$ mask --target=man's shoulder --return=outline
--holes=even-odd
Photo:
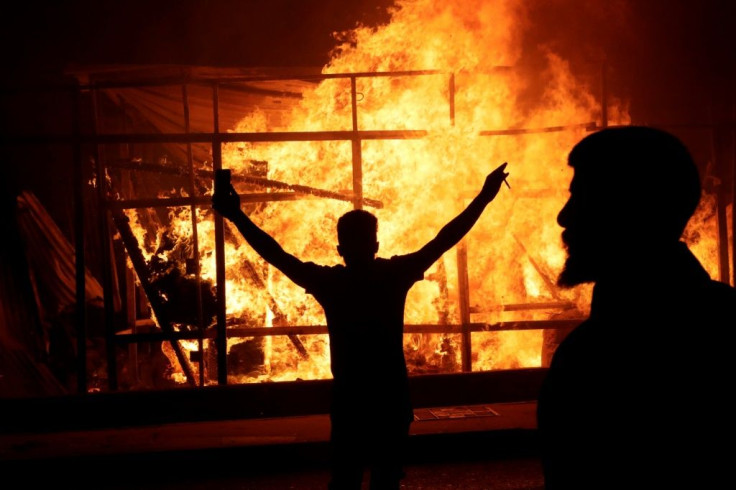
[[[568,334],[560,343],[555,350],[553,358],[553,366],[566,365],[570,362],[577,362],[584,358],[588,357],[592,352],[599,352],[607,347],[606,342],[602,340],[601,327],[595,320],[589,318],[583,321]]]
[[[326,265],[318,264],[310,261],[308,262],[304,262],[303,265],[306,271],[305,275],[307,283],[312,284],[318,284],[335,277],[343,273],[345,269],[345,266],[340,264],[332,265]]]
[[[344,270],[345,266],[341,264],[328,265],[322,264],[318,264],[311,261],[307,261],[302,264],[307,267],[318,270],[325,271],[331,271]]]
[[[404,267],[410,263],[410,256],[406,255],[394,255],[387,258],[383,257],[376,257],[373,262],[372,266],[374,270],[385,270],[399,268]]]
[[[330,265],[320,264],[316,264],[314,265],[322,270],[333,271],[342,271],[346,270],[346,268],[344,264],[334,264]]]
[[[728,301],[734,301],[736,298],[736,288],[726,283],[714,280],[710,280],[708,283],[708,287],[711,293],[716,295],[716,298],[721,300]]]
[[[383,264],[388,266],[405,267],[414,267],[419,266],[422,258],[420,254],[416,252],[411,253],[393,255],[388,258],[376,258],[376,260]]]
[[[582,342],[586,342],[592,339],[598,332],[595,325],[600,322],[597,322],[594,319],[588,318],[579,323],[564,339],[561,343],[561,345],[568,344],[576,344]]]
[[[717,312],[719,316],[725,315],[730,318],[736,320],[736,289],[728,284],[714,280],[710,280],[707,286],[706,293],[703,300],[707,303],[704,307],[714,312]]]
[[[423,265],[420,257],[415,253],[409,253],[411,254],[399,255],[394,255],[387,259],[382,258],[376,259],[381,261],[380,263],[383,268],[389,269],[400,275],[405,277],[412,282],[421,281],[424,277],[425,268]]]

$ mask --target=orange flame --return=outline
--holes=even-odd
[[[361,143],[364,196],[382,201],[382,209],[370,209],[379,218],[379,255],[386,257],[415,251],[434,236],[478,192],[488,171],[507,160],[511,190],[504,188],[466,238],[472,322],[494,323],[509,320],[539,320],[570,315],[580,318],[587,313],[591,289],[557,290],[552,284],[566,259],[555,218],[565,201],[571,172],[565,163],[568,150],[587,133],[582,124],[600,119],[600,107],[590,88],[576,78],[565,60],[549,51],[543,70],[499,69],[519,63],[525,15],[518,1],[408,0],[397,2],[388,24],[376,27],[361,26],[340,36],[343,41],[325,68],[324,74],[434,70],[438,73],[413,76],[358,77],[356,83],[359,130],[425,130],[427,135],[420,139],[366,140]],[[315,300],[261,260],[232,227],[226,245],[227,315],[243,319],[250,326],[270,326],[276,316],[288,325],[323,325],[324,314]],[[268,179],[351,194],[352,190],[352,153],[350,140],[321,142],[237,143],[223,145],[223,165],[237,175],[250,174],[253,161],[268,162]],[[337,217],[352,208],[351,202],[307,197],[297,201],[244,205],[245,211],[289,252],[302,259],[328,265],[340,262],[335,249]],[[270,121],[268,113],[257,111],[243,117],[234,132],[353,130],[350,78],[329,78],[315,85],[295,106],[289,117]],[[230,382],[330,378],[328,340],[325,335],[302,335],[309,359],[300,358],[286,336],[276,336],[263,341],[264,361],[260,371],[230,378]],[[405,318],[407,324],[461,323],[459,311],[458,268],[454,250],[429,269],[426,280],[415,285],[407,299]],[[540,366],[544,339],[540,329],[516,332],[478,333],[472,335],[473,370]],[[460,369],[459,335],[405,335],[406,355],[413,373]],[[215,279],[213,220],[205,211],[198,218],[203,278]],[[569,130],[485,137],[480,131],[571,126]],[[535,309],[512,311],[503,304],[573,303],[573,310]],[[625,107],[609,107],[609,123],[629,123]],[[188,211],[176,217],[179,237],[190,235]],[[244,339],[229,339],[230,348]],[[538,92],[530,103],[532,85]],[[449,106],[454,99],[454,118]]]

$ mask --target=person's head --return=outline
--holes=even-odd
[[[622,271],[620,265],[647,256],[678,241],[699,202],[701,191],[700,178],[695,164],[688,150],[678,138],[664,131],[647,127],[631,126],[605,129],[585,137],[569,152],[568,163],[575,170],[570,186],[570,196],[556,219],[563,229],[562,238],[568,253],[567,261],[558,281],[561,286],[572,286],[586,282],[596,282],[603,275]]]
[[[373,260],[378,250],[377,231],[377,220],[375,216],[368,212],[363,210],[353,210],[346,213],[339,218],[337,225],[338,243],[337,248],[338,252],[343,258],[347,266],[362,264]]]

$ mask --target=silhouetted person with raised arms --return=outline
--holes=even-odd
[[[378,250],[376,218],[367,211],[353,210],[340,217],[337,225],[338,251],[346,265],[324,266],[302,261],[287,252],[270,236],[253,223],[240,209],[240,199],[232,187],[213,196],[213,207],[236,225],[248,243],[268,262],[316,298],[324,310],[329,334],[333,388],[331,411],[332,474],[329,489],[360,489],[364,470],[370,469],[370,489],[398,489],[403,474],[402,459],[413,414],[408,388],[408,377],[403,348],[403,328],[405,300],[411,286],[423,278],[423,273],[448,250],[460,241],[476,222],[487,205],[494,199],[507,175],[504,163],[487,176],[481,191],[461,213],[442,228],[437,236],[416,252],[384,259],[375,257]]]
[[[736,325],[736,291],[727,284],[714,281],[680,238],[701,197],[700,176],[688,150],[678,138],[664,131],[645,127],[607,128],[584,138],[572,150],[567,161],[574,170],[569,198],[557,217],[568,256],[558,284],[567,287],[594,282],[590,316],[564,339],[556,351],[539,397],[538,422],[546,489],[608,489],[719,488],[719,477],[733,482],[730,457],[734,442],[730,395],[733,388],[733,330]]]

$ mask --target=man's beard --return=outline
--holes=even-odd
[[[559,275],[557,281],[557,285],[564,288],[570,288],[584,283],[595,282],[596,276],[592,262],[589,257],[586,257],[579,254],[571,255],[569,252],[563,269]]]

